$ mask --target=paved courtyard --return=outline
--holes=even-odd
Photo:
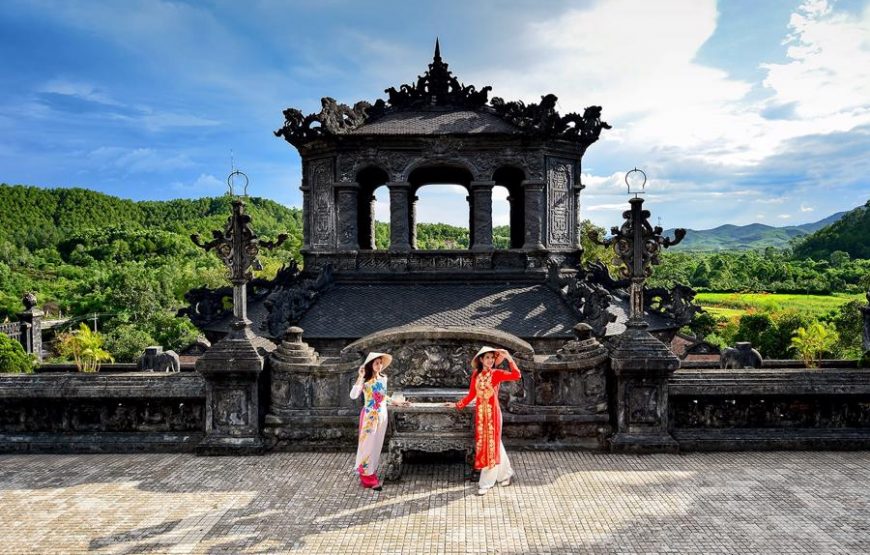
[[[199,458],[189,455],[78,455],[0,456],[0,550],[4,553],[463,553],[655,553],[672,552],[735,553],[870,553],[870,452],[804,452],[627,456],[590,453],[513,452],[512,459],[519,478],[513,486],[493,489],[486,497],[475,497],[473,484],[463,481],[464,467],[458,463],[408,465],[402,481],[387,484],[381,493],[361,490],[350,471],[351,453],[287,453],[255,458]]]

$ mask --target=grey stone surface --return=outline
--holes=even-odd
[[[757,350],[753,349],[751,342],[737,342],[733,347],[729,347],[723,350],[720,355],[720,367],[724,369],[733,369],[760,368],[763,363],[763,359],[761,355]]]
[[[870,552],[870,456],[867,452],[737,453],[639,456],[592,453],[519,452],[506,443],[517,477],[511,487],[496,487],[483,497],[474,496],[477,483],[465,481],[465,464],[421,457],[416,464],[405,464],[400,481],[386,483],[381,493],[361,489],[352,471],[353,452],[275,454],[253,461],[242,458],[197,458],[189,455],[37,456],[0,456],[0,543],[7,554],[86,553],[293,553],[320,554],[357,553],[436,553],[464,555],[468,553],[553,554],[598,553],[662,553],[853,554]]]

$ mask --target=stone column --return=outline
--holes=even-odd
[[[303,223],[303,241],[302,250],[310,250],[311,245],[310,241],[311,229],[311,216],[310,187],[307,186],[304,179],[300,188],[302,192],[303,202],[303,215],[302,219]]]
[[[475,181],[471,183],[471,188],[473,200],[472,206],[473,206],[472,216],[473,222],[473,238],[471,242],[472,250],[479,252],[488,252],[494,250],[493,244],[492,215],[492,190],[495,183],[492,181]]]
[[[410,198],[410,244],[412,249],[417,249],[417,232],[416,228],[417,214],[417,202],[419,199],[419,197],[415,195]]]
[[[523,248],[528,251],[537,251],[544,250],[544,246],[542,240],[543,234],[544,204],[543,200],[544,182],[540,180],[523,180],[522,185],[524,190],[525,202],[525,243]]]
[[[30,298],[25,295],[25,311],[19,313],[19,321],[21,325],[21,334],[20,339],[26,352],[34,354],[38,362],[42,363],[42,342],[41,329],[44,312],[36,307],[36,298],[32,296],[32,303],[29,302]]]
[[[338,240],[339,250],[350,251],[355,251],[359,249],[358,210],[358,201],[359,185],[356,183],[336,183],[335,188],[337,192],[338,204]]]
[[[411,250],[409,225],[410,223],[410,205],[409,201],[410,193],[410,183],[406,182],[390,182],[388,185],[390,192],[391,240],[390,251],[397,252],[407,252]]]
[[[586,187],[578,182],[574,189],[574,210],[575,218],[574,241],[576,248],[582,252],[583,250],[581,239],[582,235],[582,220],[580,208],[580,193]]]
[[[370,240],[369,243],[371,245],[370,249],[376,249],[376,204],[377,202],[376,197],[373,193],[370,199],[370,208],[369,212],[370,216],[369,221],[369,227],[368,231]]]

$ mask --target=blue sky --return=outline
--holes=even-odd
[[[360,2],[326,0],[222,2],[6,0],[0,13],[0,74],[4,75],[0,109],[0,182],[57,187],[80,186],[132,199],[162,199],[223,194],[232,150],[236,165],[251,177],[251,193],[299,207],[300,160],[294,149],[271,133],[282,124],[282,109],[292,106],[307,112],[318,112],[322,95],[347,103],[384,97],[383,89],[414,81],[431,60],[434,38],[440,37],[444,59],[465,84],[493,85],[493,95],[530,102],[554,92],[563,113],[599,103],[613,128],[585,153],[583,215],[606,227],[618,223],[625,203],[623,173],[637,165],[649,174],[648,205],[665,227],[709,228],[726,223],[800,224],[863,204],[870,195],[870,1],[727,1],[683,0]],[[420,191],[419,219],[461,224],[468,220],[463,190],[432,186]],[[496,199],[496,224],[506,222],[506,202]],[[379,194],[378,215],[387,220],[386,194]]]

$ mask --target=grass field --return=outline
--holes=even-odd
[[[746,293],[698,293],[695,300],[699,304],[713,316],[737,317],[749,313],[766,313],[770,314],[788,311],[793,311],[806,314],[817,319],[851,300],[863,300],[864,296],[860,294],[835,294],[829,296],[786,294]]]

